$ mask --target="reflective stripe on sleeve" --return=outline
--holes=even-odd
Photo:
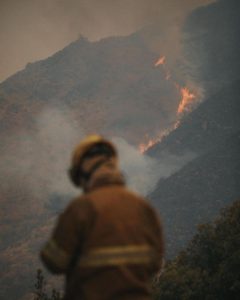
[[[79,267],[92,267],[113,266],[117,266],[129,264],[135,264],[139,265],[144,264],[151,264],[156,256],[155,253],[151,247],[147,245],[125,245],[123,246],[104,247],[93,249],[88,253],[82,256],[79,262]]]
[[[46,245],[42,251],[42,255],[58,268],[64,270],[66,270],[69,265],[71,258],[71,257],[66,251],[59,247],[55,241],[56,240],[50,239],[52,240],[48,241]]]

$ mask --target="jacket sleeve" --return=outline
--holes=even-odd
[[[41,251],[40,256],[43,262],[48,269],[53,273],[65,273],[69,270],[77,256],[80,254],[81,248],[90,227],[93,222],[94,216],[94,212],[92,207],[89,201],[83,197],[73,201],[67,208],[59,217],[55,228],[53,232],[52,236]]]
[[[164,259],[165,249],[164,236],[162,223],[160,218],[156,211],[148,204],[147,204],[144,211],[144,215],[145,225],[148,230],[149,241],[155,251],[155,257],[154,262],[152,268],[153,273],[159,273],[163,267],[164,265]]]

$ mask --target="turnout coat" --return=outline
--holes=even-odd
[[[161,269],[164,250],[162,228],[159,218],[151,206],[143,198],[127,189],[122,176],[112,165],[106,163],[97,170],[93,175],[84,194],[73,200],[59,218],[51,238],[41,251],[41,258],[50,271],[54,273],[64,273],[66,277],[66,282],[64,300],[151,300],[151,277]]]

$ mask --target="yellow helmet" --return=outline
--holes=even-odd
[[[80,186],[80,183],[79,178],[81,174],[81,165],[84,159],[92,154],[94,155],[95,154],[90,151],[94,150],[95,146],[99,145],[104,148],[103,149],[104,152],[108,153],[109,156],[113,157],[117,157],[117,153],[116,149],[112,143],[101,136],[99,135],[92,135],[88,136],[84,139],[78,144],[73,152],[72,156],[71,167],[69,171],[71,180],[76,186]]]

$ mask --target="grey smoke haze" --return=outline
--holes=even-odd
[[[0,0],[0,82],[18,70],[23,68],[28,62],[32,62],[49,56],[62,48],[72,41],[78,38],[80,34],[85,36],[92,40],[96,40],[110,36],[127,35],[153,22],[158,22],[161,35],[164,36],[164,47],[168,50],[169,56],[174,56],[179,48],[179,34],[182,23],[189,12],[193,9],[199,6],[214,2],[214,0],[125,0],[118,1],[104,0],[20,0]],[[153,42],[153,48],[159,48],[159,44],[163,45],[163,42],[156,39]]]
[[[121,138],[113,138],[113,141],[117,147],[119,152],[120,162],[120,166],[127,180],[128,186],[135,191],[141,194],[146,196],[153,190],[159,179],[168,177],[172,174],[178,170],[184,165],[195,157],[194,153],[186,153],[180,156],[176,156],[168,153],[164,153],[161,157],[161,160],[158,160],[146,155],[142,155],[139,150],[132,146],[123,139]]]
[[[3,178],[10,178],[14,188],[19,181],[28,194],[32,195],[35,199],[39,199],[43,203],[47,201],[48,196],[55,193],[64,195],[67,194],[73,195],[76,191],[70,183],[67,177],[67,170],[69,166],[71,153],[74,147],[84,135],[80,128],[74,128],[66,111],[61,111],[55,108],[49,108],[42,112],[35,121],[35,127],[32,134],[20,132],[21,134],[11,138],[10,142],[15,141],[14,149],[9,151],[10,147],[6,147],[7,151],[1,157],[1,167]]]
[[[27,198],[39,200],[39,206],[46,204],[52,195],[58,195],[72,197],[80,192],[72,186],[67,175],[67,169],[69,168],[71,153],[73,149],[84,136],[84,132],[78,127],[75,128],[67,111],[54,108],[49,108],[42,112],[36,120],[34,134],[30,135],[21,134],[21,136],[11,137],[15,142],[15,146],[13,150],[8,150],[1,158],[0,166],[2,171],[1,180],[2,183],[10,179],[13,188],[20,185],[28,194],[32,196]],[[119,151],[121,171],[125,174],[129,187],[141,194],[146,195],[152,191],[159,178],[167,177],[177,170],[194,157],[191,153],[178,157],[165,154],[160,162],[154,159],[143,155],[134,147],[121,138],[114,137],[112,140],[116,145]]]

